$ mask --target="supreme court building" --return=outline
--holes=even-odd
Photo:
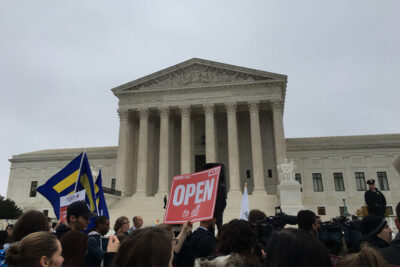
[[[378,187],[385,195],[392,210],[400,199],[400,177],[391,163],[400,155],[400,134],[305,138],[285,138],[283,123],[287,76],[279,74],[235,66],[195,58],[112,89],[115,96],[119,99],[118,114],[120,122],[118,147],[85,148],[94,173],[101,167],[104,186],[112,221],[118,216],[125,215],[129,217],[139,214],[143,216],[147,225],[154,223],[156,219],[164,219],[163,198],[168,194],[173,175],[190,173],[198,170],[207,162],[218,162],[224,164],[228,191],[228,198],[225,219],[238,218],[245,182],[249,193],[250,208],[258,208],[273,216],[274,207],[281,205],[282,194],[290,194],[290,190],[283,192],[279,188],[282,179],[277,167],[287,158],[295,163],[295,180],[301,184],[298,188],[299,206],[312,210],[328,219],[343,212],[343,197],[350,213],[355,213],[364,203],[365,181],[371,178],[376,179]],[[7,197],[14,200],[25,209],[47,210],[50,216],[54,216],[50,203],[36,192],[36,187],[42,184],[81,152],[83,148],[71,149],[52,149],[21,154],[12,156]]]

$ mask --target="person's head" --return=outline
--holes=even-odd
[[[400,230],[400,202],[399,202],[396,207],[396,218],[394,219],[396,227]]]
[[[85,254],[87,250],[87,242],[88,238],[87,235],[82,232],[74,230],[70,230],[63,234],[60,240],[62,246],[63,254],[65,259],[64,266],[82,266],[83,264]]]
[[[266,266],[285,266],[289,267],[300,266],[332,266],[328,251],[325,247],[315,235],[307,231],[304,231],[300,229],[286,228],[279,232],[274,233],[268,243],[266,253]]]
[[[316,231],[319,231],[321,227],[322,221],[320,216],[316,216]]]
[[[78,231],[82,231],[86,229],[90,222],[90,218],[96,215],[89,210],[89,209],[84,201],[78,201],[70,204],[67,209],[67,221],[70,227],[74,230]]]
[[[33,210],[30,210],[23,214],[14,225],[12,238],[14,242],[19,241],[24,237],[31,233],[42,231],[49,231],[49,225],[46,216],[41,212]]]
[[[42,231],[38,232],[32,233],[24,237],[21,241],[14,244],[8,249],[6,256],[6,261],[9,266],[21,267],[26,266],[57,267],[61,267],[63,262],[62,249],[60,243],[55,235],[51,233]]]
[[[373,267],[384,267],[388,266],[385,260],[379,252],[378,252],[374,249],[370,247],[366,246],[367,247],[363,247],[359,253],[350,254],[342,258],[337,266],[340,267],[350,267],[354,266]]]
[[[117,254],[113,260],[113,266],[172,266],[172,234],[164,229],[157,227],[149,227],[137,230],[126,238],[124,242],[122,242]]]
[[[361,224],[362,235],[370,237],[375,236],[376,236],[385,241],[389,243],[392,239],[392,230],[387,224],[387,222],[385,218],[380,216],[375,215],[371,215],[364,217],[363,220],[362,219]]]
[[[220,252],[225,255],[233,253],[237,253],[243,255],[252,255],[256,246],[256,235],[251,224],[244,220],[233,219],[228,223],[223,225],[221,232],[219,235],[219,239],[217,247]]]
[[[134,216],[133,219],[133,223],[135,228],[137,229],[141,228],[143,224],[143,220],[142,216]]]
[[[310,231],[316,231],[316,216],[314,212],[309,210],[300,210],[297,215],[298,228],[303,230]]]
[[[9,237],[11,237],[13,233],[13,224],[8,224],[5,230],[7,231]]]
[[[375,188],[375,180],[373,179],[371,179],[367,181],[368,186],[370,190],[375,190],[376,186]]]
[[[98,216],[95,221],[95,227],[96,231],[102,235],[103,236],[107,234],[110,228],[110,226],[109,219],[107,217],[103,216]]]
[[[114,230],[116,234],[123,233],[127,233],[130,227],[129,219],[127,217],[123,216],[120,216],[116,221],[114,225]]]
[[[254,210],[250,210],[248,218],[248,221],[253,224],[259,221],[262,221],[266,219],[267,217],[267,216],[263,211],[259,210],[252,209]]]
[[[215,227],[216,219],[214,218],[209,220],[203,221],[200,222],[200,226],[205,228],[209,230],[210,232],[214,233],[215,229]]]
[[[0,249],[3,249],[3,246],[6,242],[8,238],[8,234],[6,230],[0,230]]]

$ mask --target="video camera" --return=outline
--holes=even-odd
[[[262,220],[258,221],[252,224],[254,225],[257,237],[257,254],[260,254],[260,251],[262,248],[265,252],[268,242],[269,238],[271,237],[274,232],[281,231],[288,224],[293,225],[297,225],[297,216],[286,215],[282,210],[280,206],[275,207],[275,216],[269,216]]]
[[[322,223],[318,235],[320,239],[325,245],[331,254],[338,255],[342,248],[343,244],[343,236],[349,253],[353,253],[358,252],[361,240],[361,230],[360,221],[357,217],[353,215],[351,220],[345,216],[341,216],[334,218],[330,221]]]

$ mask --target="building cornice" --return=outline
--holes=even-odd
[[[343,136],[319,137],[286,138],[286,145],[288,152],[293,151],[316,150],[342,149],[373,148],[400,148],[400,134],[381,134],[377,135],[365,135]]]

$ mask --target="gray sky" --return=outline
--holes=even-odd
[[[118,134],[117,99],[109,89],[194,57],[289,75],[284,120],[286,137],[293,137],[394,133],[400,133],[399,114],[400,89],[397,80],[400,75],[400,15],[400,0],[374,1],[362,0],[356,1],[340,0],[332,1],[310,0],[274,1],[189,1],[112,1],[88,0],[82,1],[0,0],[0,144],[0,193],[5,196],[10,166],[8,160],[12,155],[44,149],[117,145]]]

